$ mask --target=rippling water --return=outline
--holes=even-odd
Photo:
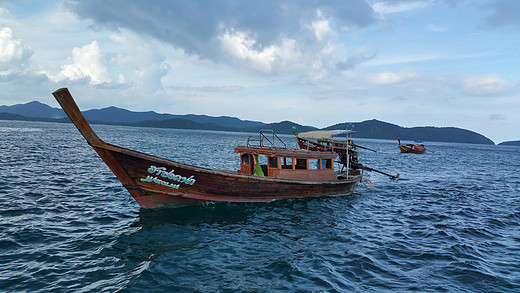
[[[281,291],[418,292],[520,292],[520,148],[461,144],[427,143],[428,154],[399,154],[396,141],[358,139],[355,143],[375,149],[379,152],[360,151],[362,164],[393,174],[400,173],[400,180],[391,180],[377,173],[365,173],[372,182],[370,190],[361,184],[353,194],[340,197],[284,201],[255,204],[225,204],[164,210],[142,210],[71,124],[0,121],[0,291],[57,292],[143,291],[188,292],[244,291],[249,292]],[[234,170],[238,168],[238,158],[232,148],[244,142],[250,134],[139,128],[93,125],[99,136],[108,142],[187,163],[208,167]],[[295,147],[293,137],[281,136]]]

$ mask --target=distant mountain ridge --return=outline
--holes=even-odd
[[[399,138],[403,140],[418,140],[442,142],[469,143],[482,144],[494,144],[494,142],[488,138],[475,132],[463,129],[452,127],[423,127],[417,127],[407,128],[384,122],[373,119],[358,123],[354,123],[353,131],[355,131],[352,136],[355,138],[368,138],[395,139]],[[325,128],[326,130],[339,129],[347,129],[349,123],[341,123]]]
[[[152,111],[144,112],[135,112],[111,106],[107,108],[89,110],[82,112],[90,123],[125,125],[143,127],[213,130],[220,131],[251,132],[257,132],[261,129],[271,129],[280,134],[291,134],[293,125],[297,127],[297,132],[303,132],[319,129],[312,126],[305,126],[289,121],[268,124],[256,121],[242,120],[238,118],[225,116],[217,117],[190,114],[184,115],[160,114]],[[354,123],[354,138],[364,138],[412,140],[421,139],[427,141],[486,144],[494,144],[494,142],[482,135],[472,131],[453,127],[417,127],[407,128],[373,119],[366,121]],[[70,122],[63,110],[35,101],[11,106],[0,106],[0,119],[11,120],[22,120],[60,122]],[[351,123],[339,123],[323,129],[329,130],[334,129],[347,129]]]
[[[0,106],[0,112],[21,115],[26,117],[45,118],[57,119],[62,118],[67,116],[62,109],[54,108],[51,107],[38,101],[33,101],[25,104],[19,104],[11,106]]]
[[[520,140],[516,141],[507,141],[499,143],[498,145],[513,146],[520,146]]]
[[[225,116],[215,117],[204,115],[187,114],[187,115],[160,114],[153,111],[143,112],[135,112],[111,106],[107,108],[88,110],[83,112],[84,116],[89,120],[116,123],[139,123],[145,121],[162,121],[174,119],[179,119],[188,120],[196,123],[205,124],[213,124],[225,127],[238,128],[259,126],[265,123],[246,120],[242,120],[238,118]]]
[[[144,121],[158,121],[172,119],[183,119],[203,124],[207,123],[211,123],[225,127],[237,128],[254,127],[264,125],[264,123],[256,121],[242,120],[238,118],[225,116],[215,117],[204,115],[189,114],[185,115],[160,114],[153,111],[141,112],[136,112],[112,106],[107,108],[87,110],[82,112],[86,119],[91,121],[126,124],[131,123],[136,123]],[[0,112],[21,115],[26,117],[58,119],[67,117],[62,109],[54,108],[37,101],[33,101],[25,104],[19,104],[11,106],[0,106]]]

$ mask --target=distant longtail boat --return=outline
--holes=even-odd
[[[398,141],[398,146],[400,150],[401,153],[412,153],[421,154],[426,152],[426,150],[422,141],[417,140],[415,144],[412,144],[402,145],[399,138]]]

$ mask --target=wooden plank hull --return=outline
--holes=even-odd
[[[296,138],[299,148],[302,149],[313,151],[329,151],[332,149],[327,149],[327,147],[323,145],[315,143],[311,141],[304,139],[300,138],[297,136],[294,137]]]
[[[240,174],[232,171],[215,170],[185,164],[111,145],[104,146],[93,146],[107,164],[140,206],[144,208],[176,207],[180,206],[201,204],[205,202],[265,202],[283,199],[340,195],[344,195],[352,192],[357,183],[361,180],[361,176],[353,176],[349,179],[329,181],[306,181],[281,179]]]
[[[87,141],[107,165],[141,207],[147,208],[175,207],[215,202],[265,202],[284,199],[344,195],[352,192],[354,187],[361,181],[361,176],[351,176],[347,179],[322,180],[316,179],[296,180],[248,175],[232,171],[218,170],[199,167],[177,162],[106,143],[97,136],[83,116],[67,89],[60,89],[53,94],[71,120]]]

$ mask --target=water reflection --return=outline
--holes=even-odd
[[[138,221],[133,225],[146,228],[162,225],[195,226],[203,224],[219,224],[224,225],[241,223],[245,223],[258,209],[258,204],[238,204],[217,203],[213,204],[200,206],[193,206],[178,208],[154,209],[140,209],[138,216]]]

